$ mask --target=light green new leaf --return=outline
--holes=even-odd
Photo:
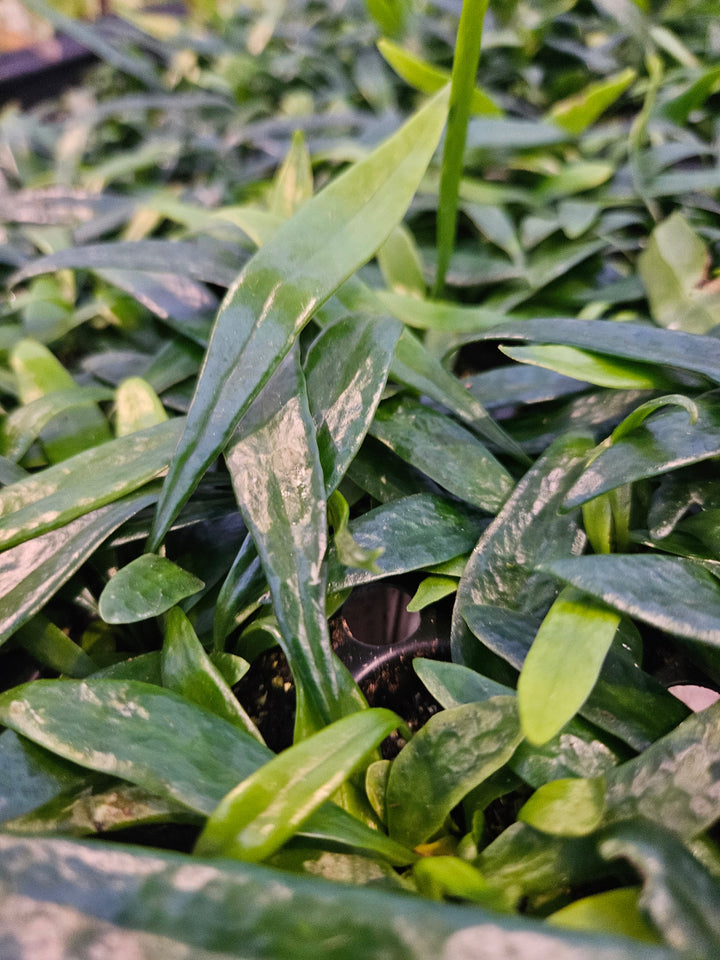
[[[415,115],[397,133],[301,207],[253,257],[231,287],[219,313],[188,417],[187,427],[171,466],[158,508],[148,547],[154,551],[211,461],[216,457],[249,407],[315,311],[353,272],[370,258],[404,214],[435,150],[447,113],[448,91],[440,93]]]
[[[180,608],[176,607],[168,611],[165,621],[165,632],[161,663],[163,686],[173,690],[249,733],[262,742],[262,738],[254,724],[243,709],[219,670],[205,652],[190,622]]]
[[[391,836],[409,846],[415,846],[430,838],[442,825],[446,817],[465,795],[502,767],[510,758],[521,740],[515,697],[495,697],[484,702],[464,705],[437,714],[428,721],[400,753],[393,763],[387,785],[388,828]]]
[[[442,293],[455,242],[460,184],[462,174],[468,122],[480,54],[484,18],[487,12],[489,0],[464,0],[461,10],[452,70],[448,126],[443,151],[437,220],[437,260],[434,293],[439,297]]]
[[[338,562],[346,566],[354,567],[367,570],[376,575],[381,575],[381,571],[376,562],[384,551],[383,547],[370,550],[363,548],[354,539],[348,528],[349,518],[349,505],[343,496],[338,491],[334,491],[328,499],[328,522],[333,528],[333,539]]]
[[[169,419],[160,400],[155,391],[147,381],[140,377],[131,377],[121,383],[115,394],[115,420],[116,436],[121,437],[152,427]]]
[[[518,812],[518,820],[527,823],[539,831],[559,836],[583,836],[593,832],[601,824],[605,808],[605,798],[606,782],[603,776],[595,778],[570,778],[554,780],[539,787]]]
[[[518,682],[518,704],[523,734],[532,743],[540,746],[557,734],[582,706],[594,686],[620,622],[619,614],[572,588],[566,588],[555,601],[543,621],[523,664]]]
[[[270,212],[282,219],[290,218],[302,204],[313,196],[313,178],[311,161],[302,131],[296,131],[292,137],[290,147],[273,183],[270,206]]]
[[[55,417],[47,421],[42,429],[41,436],[44,450],[49,461],[55,463],[109,440],[111,433],[105,417],[98,407],[86,400],[75,405],[62,405]],[[64,400],[76,385],[72,377],[52,353],[42,344],[30,339],[23,339],[14,346],[8,358],[10,366],[15,374],[19,398],[24,405],[45,397],[52,398],[56,391],[62,392]]]
[[[621,935],[652,943],[662,942],[654,929],[648,922],[639,905],[640,887],[624,887],[606,891],[581,898],[554,912],[546,920],[549,925],[571,930],[595,931]]]
[[[403,721],[396,714],[384,709],[370,709],[339,720],[298,744],[284,751],[241,783],[226,796],[209,818],[194,850],[200,856],[220,855],[255,862],[266,859],[294,835],[311,814],[333,795],[368,754]]]
[[[620,389],[669,389],[672,384],[668,377],[663,375],[662,370],[651,365],[627,360],[622,360],[572,347],[548,345],[535,345],[526,347],[500,347],[501,351],[515,361],[540,366],[573,378],[605,387]]]
[[[136,558],[116,573],[105,586],[99,599],[99,612],[105,622],[114,624],[139,622],[164,613],[181,600],[198,592],[204,587],[203,581],[176,565],[166,558],[152,554],[145,554]]]
[[[628,68],[621,72],[592,83],[576,94],[554,104],[548,113],[546,119],[554,122],[563,129],[574,135],[580,134],[585,130],[610,106],[616,101],[635,79],[636,75],[634,69]]]
[[[646,291],[653,319],[662,327],[698,334],[705,334],[720,322],[720,291],[708,281],[709,252],[704,242],[680,212],[676,212],[653,229],[646,248],[638,257],[638,270]]]
[[[183,418],[175,418],[149,429],[104,443],[10,485],[0,490],[0,547],[5,549],[63,525],[76,518],[120,498],[146,484],[166,468],[183,426]]]
[[[377,43],[378,50],[398,75],[410,85],[422,92],[430,94],[439,90],[451,80],[451,72],[436,67],[392,42],[384,38]],[[475,86],[470,93],[470,109],[473,114],[499,117],[503,115],[503,111],[487,93]]]
[[[29,653],[38,663],[62,674],[75,678],[82,678],[97,671],[97,665],[85,651],[53,623],[41,614],[36,614],[30,621],[19,628],[14,635],[14,641]]]

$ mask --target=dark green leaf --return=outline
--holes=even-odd
[[[424,472],[450,492],[472,505],[493,513],[497,511],[512,490],[513,482],[509,474],[470,432],[447,417],[415,401],[404,399],[394,399],[382,404],[369,431],[403,459]]]
[[[325,613],[325,575],[323,561],[327,540],[327,523],[324,479],[298,355],[296,351],[281,365],[240,426],[225,456],[246,526],[251,533],[267,577],[288,660],[309,717],[303,718],[298,710],[298,724],[321,726],[341,716],[348,708],[357,709],[359,702],[342,689],[331,646]]]
[[[640,555],[592,555],[539,563],[538,567],[624,613],[682,637],[714,645],[720,644],[720,586],[716,578],[698,563],[688,560],[666,556]]]
[[[400,326],[386,318],[352,315],[325,327],[308,351],[304,367],[309,405],[316,431],[318,449],[328,495],[334,491],[357,452],[370,424],[386,382],[396,343],[401,331]]]
[[[250,960],[296,960],[336,953],[339,941],[346,960],[384,956],[415,960],[435,960],[439,957],[462,956],[472,960],[487,957],[488,943],[500,958],[515,953],[524,960],[546,956],[559,960],[673,960],[669,950],[592,935],[554,930],[524,918],[502,918],[486,910],[434,903],[385,890],[357,889],[313,878],[297,877],[258,865],[192,859],[175,854],[90,842],[3,837],[0,843],[0,873],[5,891],[3,924],[12,945],[24,947],[29,909],[54,929],[70,929],[73,944],[107,942],[127,956],[141,944],[150,944],[140,960],[166,956],[171,960],[210,960],[203,950],[213,950],[213,960],[226,960],[221,951]],[[203,884],[187,882],[189,870],[202,871]],[[168,953],[177,941],[190,945],[186,953]]]
[[[720,883],[677,839],[651,822],[617,825],[600,844],[600,853],[608,859],[625,858],[640,872],[644,880],[640,903],[667,944],[685,955],[710,960],[716,956],[720,942],[720,921],[717,908],[720,897]]]
[[[382,547],[385,551],[376,560],[383,576],[415,570],[452,559],[472,548],[482,528],[482,522],[473,512],[442,498],[425,494],[419,494],[396,500],[367,512],[348,525],[353,538],[365,549],[372,550]],[[376,577],[368,571],[343,568],[331,548],[328,557],[328,589],[333,592],[370,581]]]
[[[686,465],[699,462],[720,455],[720,399],[714,392],[694,401],[699,415],[694,423],[690,421],[686,410],[678,409],[664,410],[655,414],[628,434],[615,441],[599,453],[570,490],[564,505],[574,507],[624,484],[648,477],[659,475]]]

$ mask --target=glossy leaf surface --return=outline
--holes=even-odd
[[[521,740],[515,697],[496,697],[481,703],[470,704],[443,711],[430,719],[398,756],[392,765],[387,787],[388,828],[391,836],[412,847],[430,838],[442,825],[445,818],[467,793],[503,766],[509,759]],[[428,768],[433,770],[432,778],[427,776]]]
[[[480,960],[490,943],[498,958],[515,951],[522,960],[547,956],[559,960],[672,960],[671,950],[572,932],[557,931],[521,918],[505,918],[500,925],[496,913],[424,901],[401,894],[331,885],[319,879],[295,877],[258,865],[188,859],[175,853],[139,852],[134,848],[66,840],[36,840],[3,837],[1,841],[0,875],[7,890],[8,919],[28,902],[56,928],[62,919],[69,923],[74,939],[78,915],[83,918],[85,942],[114,936],[116,945],[125,930],[153,932],[147,960],[158,955],[158,937],[165,950],[176,940],[189,945],[189,951],[176,958],[205,960],[202,950],[223,951],[252,960],[289,960],[335,950],[340,935],[347,960],[383,953],[413,960],[436,960],[440,956],[460,955]],[[195,870],[202,870],[202,883],[188,884],[187,871],[191,861]],[[22,925],[14,922],[10,934],[22,942]],[[111,885],[113,898],[101,893]]]
[[[313,724],[321,725],[342,716],[341,695],[325,615],[325,575],[323,561],[327,540],[327,518],[324,478],[299,359],[296,352],[283,363],[241,425],[225,456],[245,523],[251,533],[267,577],[289,664],[304,697]]]
[[[203,581],[179,567],[166,558],[152,554],[143,554],[117,572],[106,585],[100,597],[99,610],[102,617],[107,623],[133,623],[162,614],[181,600],[196,593],[204,587]]]
[[[364,549],[373,550],[383,547],[383,552],[376,560],[383,576],[418,569],[452,559],[472,548],[482,528],[482,524],[477,515],[448,500],[427,494],[418,494],[392,501],[366,513],[349,523],[349,530],[353,537]],[[369,571],[343,568],[331,549],[328,555],[328,590],[335,591],[374,580],[376,576]]]
[[[388,710],[365,710],[339,720],[279,755],[241,783],[224,798],[208,820],[194,850],[199,856],[220,855],[256,862],[267,858],[288,840],[312,813],[334,794],[364,757],[401,723],[400,717]]]
[[[714,392],[694,401],[698,416],[694,424],[685,409],[672,409],[659,411],[603,450],[597,456],[582,474],[568,493],[565,506],[576,506],[626,483],[654,476],[720,455],[720,400]]]
[[[316,433],[318,449],[328,495],[334,491],[357,452],[370,424],[386,382],[395,346],[402,328],[387,318],[352,315],[326,327],[310,347],[304,364],[308,401]]]
[[[209,463],[217,454],[312,314],[374,252],[405,211],[433,153],[445,120],[447,94],[439,94],[393,137],[306,204],[256,254],[232,286],[218,316],[181,445],[173,461],[149,545],[157,546]]]
[[[543,562],[541,568],[614,608],[671,633],[713,645],[720,645],[720,587],[716,578],[698,563],[680,558],[648,555],[594,555]]]
[[[0,490],[0,546],[6,548],[61,526],[78,517],[120,498],[146,484],[166,468],[182,428],[182,418],[176,418],[144,431],[102,444]]]
[[[371,434],[384,443],[399,456],[427,474],[447,490],[472,505],[492,513],[496,512],[512,490],[513,482],[509,474],[470,432],[447,417],[419,403],[405,399],[388,401],[380,407],[370,430]]]
[[[80,517],[57,530],[50,531],[2,552],[0,556],[0,642],[4,642],[14,631],[42,609],[44,605],[115,529],[144,507],[154,502],[157,494],[134,494]]]
[[[178,607],[168,611],[165,621],[165,632],[161,663],[163,685],[233,724],[262,742],[260,734],[238,701],[222,674],[205,652],[187,617]]]

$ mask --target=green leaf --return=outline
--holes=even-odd
[[[421,92],[430,94],[442,89],[451,79],[450,72],[436,67],[383,37],[377,45],[379,51],[397,74],[410,85]],[[487,93],[477,87],[473,87],[470,94],[470,109],[474,114],[493,116],[502,116],[503,111]]]
[[[519,727],[515,697],[496,697],[481,703],[468,704],[434,715],[418,732],[393,762],[387,786],[388,829],[392,837],[410,846],[415,846],[427,840],[442,827],[443,821],[464,796],[502,767],[509,760],[522,738]]]
[[[146,430],[102,444],[8,486],[0,490],[0,546],[4,549],[66,524],[70,521],[120,498],[146,484],[166,468],[183,426],[183,418],[176,418]]]
[[[328,523],[333,529],[333,541],[338,562],[342,565],[366,570],[375,575],[383,574],[376,562],[383,552],[385,548],[377,548],[373,550],[367,550],[361,547],[354,539],[348,528],[349,516],[349,507],[347,502],[338,491],[334,491],[328,499]]]
[[[547,345],[547,346],[512,347],[500,347],[501,351],[515,361],[537,365],[576,379],[602,386],[618,389],[667,389],[673,383],[667,376],[663,376],[662,371],[648,364],[618,360],[608,356],[571,347]]]
[[[0,737],[0,822],[21,816],[52,799],[59,792],[80,787],[86,783],[89,775],[87,770],[52,754],[11,730],[5,730]]]
[[[53,670],[71,677],[81,678],[97,671],[97,665],[85,651],[72,640],[58,627],[41,614],[36,614],[30,621],[19,628],[14,635],[14,640],[40,664]]]
[[[496,311],[486,308],[458,304],[447,301],[425,300],[391,291],[379,290],[376,294],[379,300],[389,312],[410,327],[425,330],[436,330],[448,333],[475,333],[507,321],[507,316],[500,311]]]
[[[457,591],[458,582],[455,578],[434,575],[427,577],[421,582],[406,609],[410,612],[417,612]]]
[[[339,941],[346,960],[384,956],[415,960],[434,960],[445,955],[472,957],[489,942],[499,957],[515,955],[523,960],[551,955],[556,960],[673,960],[671,950],[618,939],[550,928],[523,917],[499,917],[495,912],[432,902],[384,889],[361,889],[316,878],[299,877],[259,865],[197,859],[157,850],[144,852],[135,847],[60,839],[39,839],[1,836],[0,876],[4,891],[2,925],[13,950],[26,948],[29,915],[42,921],[44,929],[59,930],[58,939],[77,954],[77,943],[87,944],[96,953],[120,952],[145,958],[229,960],[240,952],[248,960],[287,960],[336,953]],[[203,883],[187,882],[188,871],[202,871]],[[30,949],[18,956],[30,960]],[[173,954],[175,944],[187,945]]]
[[[451,493],[470,504],[492,513],[497,511],[510,493],[514,485],[511,476],[473,435],[448,417],[412,400],[397,398],[380,405],[369,432],[400,457],[424,472]]]
[[[626,322],[592,321],[556,318],[540,318],[499,325],[477,339],[508,340],[567,345],[646,363],[669,365],[701,374],[720,384],[720,342],[714,337],[689,334],[680,331],[656,329],[648,325]]]
[[[573,902],[549,915],[546,920],[549,925],[571,930],[595,931],[625,936],[651,943],[662,942],[655,929],[648,922],[639,904],[640,888],[634,887],[624,887],[589,895]]]
[[[185,614],[179,608],[175,607],[168,611],[165,621],[165,630],[161,664],[163,686],[180,694],[189,700],[209,710],[263,742],[255,725],[240,704],[222,674],[205,652]]]
[[[116,573],[105,586],[99,599],[99,612],[105,622],[114,624],[138,622],[162,614],[181,600],[200,591],[205,586],[201,580],[165,558],[150,553],[136,558]]]
[[[448,124],[443,151],[437,220],[437,259],[434,295],[441,295],[455,242],[458,202],[469,116],[480,54],[484,18],[488,8],[488,0],[464,0],[461,11],[453,60],[448,120]]]
[[[27,452],[32,444],[55,418],[80,407],[89,407],[101,401],[110,401],[114,395],[108,388],[87,386],[83,387],[74,385],[66,389],[55,390],[17,408],[5,417],[0,425],[0,449],[3,455],[17,461]]]
[[[457,857],[445,856],[434,856],[421,858],[413,867],[413,877],[421,893],[428,898],[439,900],[446,896],[454,899],[467,900],[501,912],[508,912],[510,906],[506,892],[501,888],[496,887],[468,862]]]
[[[325,612],[325,573],[323,561],[327,540],[327,522],[324,478],[297,350],[287,358],[244,419],[225,455],[242,516],[253,538],[269,584],[275,613],[284,639],[283,648],[308,715],[305,719],[298,710],[297,723],[321,726],[360,706],[352,691],[344,688],[332,651]]]
[[[577,778],[559,779],[540,786],[518,812],[518,820],[527,823],[535,829],[543,832],[561,836],[582,836],[592,833],[601,824],[605,808],[605,797],[606,783],[603,777],[591,779]]]
[[[635,79],[636,74],[633,69],[627,68],[619,73],[612,75],[590,84],[576,94],[554,104],[546,118],[573,135],[580,135],[590,126],[616,101]]]
[[[313,194],[313,178],[310,158],[302,131],[297,131],[293,134],[288,152],[276,175],[273,185],[270,203],[270,212],[283,219],[291,217]]]
[[[86,514],[57,529],[41,535],[0,553],[0,644],[5,641],[34,615],[39,612],[55,593],[82,565],[114,530],[139,511],[155,501],[157,494],[138,493]]]
[[[655,413],[628,433],[621,436],[599,452],[569,491],[564,504],[565,508],[574,507],[625,484],[644,478],[661,475],[685,465],[697,463],[720,455],[720,398],[713,392],[693,401],[692,407],[698,413],[695,421],[688,417],[688,408],[665,410]]]
[[[248,535],[244,539],[241,547],[222,585],[216,601],[213,626],[213,636],[216,649],[220,649],[223,645],[226,637],[230,634],[236,625],[236,618],[245,610],[254,608],[267,589],[267,583],[253,539]]]
[[[574,589],[566,588],[555,601],[543,621],[523,664],[518,681],[518,706],[523,733],[531,743],[541,745],[556,735],[583,705],[595,684],[620,622],[618,614]]]
[[[83,398],[84,402],[74,405],[63,406],[52,419],[48,420],[42,430],[41,437],[44,450],[50,462],[58,462],[110,439],[111,435],[107,421],[97,406]],[[67,400],[68,394],[75,386],[73,378],[46,347],[32,339],[23,339],[14,346],[9,355],[9,363],[16,377],[19,398],[24,405],[46,396],[52,397],[56,391],[62,392],[63,400]]]
[[[131,377],[121,383],[115,394],[115,418],[116,436],[121,437],[149,428],[167,420],[168,417],[158,396],[147,381],[140,377]]]
[[[389,710],[370,709],[339,720],[300,743],[284,751],[237,786],[224,798],[209,818],[195,848],[196,855],[205,856],[226,856],[254,862],[266,859],[292,837],[312,813],[332,796],[368,754],[403,721]]]
[[[587,453],[590,443],[587,438],[571,435],[555,443],[517,485],[501,511],[477,543],[459,585],[452,630],[453,658],[482,671],[482,645],[512,662],[521,663],[526,651],[518,644],[518,634],[532,637],[556,595],[555,585],[546,577],[536,573],[535,568],[540,561],[580,552],[584,539],[573,516],[558,514],[558,508]]]
[[[192,810],[209,815],[224,794],[272,756],[269,750],[233,725],[171,691],[136,681],[101,679],[81,681],[37,680],[0,694],[0,717],[4,724],[65,759],[94,770],[120,777],[159,795],[171,798]]]
[[[482,524],[475,514],[452,502],[432,495],[419,494],[395,500],[369,511],[350,522],[349,529],[355,541],[368,550],[385,549],[376,561],[384,577],[419,569],[453,558],[470,549],[477,540]],[[344,568],[331,547],[328,556],[328,591],[334,592],[374,580],[375,576],[368,571]]]
[[[417,297],[424,297],[426,293],[423,263],[412,234],[404,225],[398,224],[377,252],[377,261],[387,286],[401,294],[407,294]]]
[[[677,839],[651,822],[619,824],[600,845],[600,853],[608,859],[624,858],[643,876],[643,887],[639,903],[647,913],[667,944],[684,955],[711,959],[716,955],[720,938],[720,923],[717,906],[720,895],[720,883]]]
[[[314,312],[356,269],[369,259],[404,213],[432,156],[445,121],[448,94],[443,92],[410,119],[401,130],[305,204],[253,257],[232,285],[217,319],[184,434],[170,468],[149,542],[151,551],[159,545],[183,503],[187,500],[203,472],[228,441],[234,429]]]
[[[328,496],[334,491],[354,458],[370,425],[386,382],[396,343],[401,331],[400,326],[387,318],[353,314],[325,327],[309,349],[304,364],[308,401],[316,432],[318,449]]]
[[[595,555],[554,560],[540,563],[538,569],[550,573],[603,603],[672,634],[716,646],[720,644],[720,585],[715,577],[697,563],[674,556],[632,555]]]
[[[719,788],[718,759],[720,755],[720,701],[686,719],[673,730],[648,747],[643,753],[607,773],[606,822],[635,819],[639,817],[662,826],[687,840],[700,834],[715,822],[717,815],[717,799]]]
[[[720,322],[720,293],[708,278],[709,253],[705,244],[680,212],[676,212],[653,229],[646,248],[638,257],[638,270],[647,293],[651,314],[656,323],[663,327],[695,334],[705,334]]]

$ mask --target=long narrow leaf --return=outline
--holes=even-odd
[[[210,462],[218,455],[248,408],[314,312],[359,266],[369,259],[403,215],[430,161],[445,121],[448,93],[440,92],[397,133],[307,203],[254,256],[231,287],[219,313],[188,417],[187,427],[169,472],[150,538],[149,549],[156,549]]]

